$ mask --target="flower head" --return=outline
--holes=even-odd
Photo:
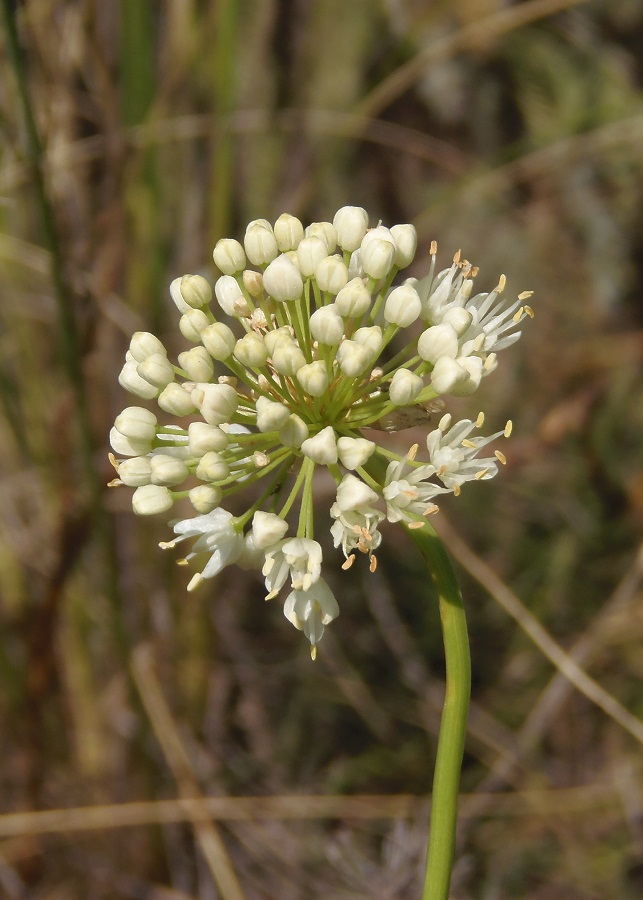
[[[493,478],[504,454],[478,458],[479,451],[510,429],[485,437],[473,434],[483,419],[453,423],[447,414],[426,439],[427,459],[417,459],[417,444],[401,456],[373,437],[428,422],[431,409],[450,395],[471,394],[497,365],[497,354],[520,337],[519,323],[531,313],[526,292],[507,302],[503,299],[504,275],[490,293],[473,292],[477,269],[456,253],[451,267],[436,273],[436,244],[431,244],[428,276],[419,280],[397,276],[415,257],[418,238],[412,225],[369,227],[368,214],[360,207],[344,207],[330,220],[305,227],[296,217],[284,214],[273,225],[263,218],[248,224],[243,241],[219,240],[212,255],[221,275],[212,288],[202,276],[185,275],[172,281],[170,292],[180,314],[179,331],[191,345],[173,363],[160,339],[144,331],[134,334],[118,381],[142,403],[157,402],[154,413],[142,405],[129,406],[117,417],[110,436],[118,476],[112,483],[134,487],[133,508],[140,516],[168,511],[179,499],[191,503],[197,515],[174,523],[175,538],[163,547],[193,539],[187,560],[203,557],[202,569],[188,584],[190,591],[231,563],[262,570],[269,599],[290,586],[283,612],[309,638],[313,654],[324,628],[340,612],[330,587],[322,577],[322,547],[315,537],[313,486],[316,469],[324,467],[337,484],[336,498],[329,511],[334,545],[342,549],[347,569],[361,551],[375,568],[383,520],[421,527],[443,493],[459,493],[466,481]],[[222,506],[232,494],[247,492],[247,511],[235,517]]]

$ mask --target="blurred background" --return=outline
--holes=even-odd
[[[514,419],[508,466],[494,482],[473,485],[444,502],[436,523],[457,560],[470,622],[474,677],[472,714],[463,772],[462,816],[452,896],[459,900],[635,898],[643,894],[643,614],[639,549],[643,511],[643,302],[643,5],[635,0],[607,3],[572,0],[351,0],[114,0],[5,0],[0,61],[0,748],[0,897],[183,899],[409,898],[419,896],[428,818],[428,801],[444,680],[438,612],[419,557],[400,529],[388,528],[373,576],[362,566],[327,572],[342,609],[312,665],[306,642],[269,603],[257,576],[230,568],[196,594],[185,594],[189,574],[156,546],[171,533],[165,517],[141,520],[131,513],[131,490],[108,491],[107,434],[116,414],[132,401],[116,381],[132,331],[152,330],[175,352],[183,348],[167,284],[185,271],[216,278],[210,251],[220,236],[242,237],[247,220],[290,212],[307,221],[329,219],[345,203],[366,207],[373,223],[414,222],[421,242],[413,274],[426,272],[429,241],[436,239],[444,268],[458,249],[481,268],[480,288],[490,290],[504,271],[511,294],[533,289],[536,317],[477,395],[452,411],[473,417],[484,408],[490,432]],[[211,873],[231,870],[243,887],[226,892]],[[207,822],[199,805],[175,800],[221,797]],[[328,498],[320,492],[319,513],[324,533]],[[415,436],[396,435],[403,451]]]

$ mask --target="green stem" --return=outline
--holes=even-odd
[[[428,523],[419,529],[406,529],[428,564],[431,576],[438,595],[446,663],[446,691],[438,741],[438,748],[434,774],[427,862],[422,900],[448,900],[455,846],[459,784],[466,732],[471,680],[470,652],[465,613],[460,590],[448,555],[437,535]]]

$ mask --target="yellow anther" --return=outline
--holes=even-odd
[[[510,437],[510,436],[512,432],[513,424],[511,420],[508,420],[505,426],[504,432],[503,433],[506,438]]]
[[[347,571],[353,564],[355,560],[355,554],[350,554],[345,561],[341,566],[342,570]]]
[[[502,465],[506,465],[507,464],[507,460],[505,455],[499,450],[495,450],[494,454],[496,458],[500,461]]]

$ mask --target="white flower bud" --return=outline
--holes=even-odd
[[[199,480],[210,482],[216,482],[225,479],[229,474],[229,466],[223,457],[215,451],[208,451],[201,459],[196,469],[195,475]]]
[[[287,376],[293,376],[306,362],[304,354],[294,341],[288,342],[283,340],[276,343],[272,356],[272,363],[276,371],[280,374]]]
[[[287,422],[290,416],[289,408],[280,402],[273,401],[266,397],[261,396],[256,399],[257,427],[262,433],[276,431],[283,427]]]
[[[196,408],[191,398],[191,394],[180,384],[173,382],[164,388],[157,398],[158,405],[163,411],[176,416],[185,416],[194,412]]]
[[[126,390],[131,393],[144,399],[151,399],[157,396],[159,390],[139,375],[137,369],[139,364],[133,359],[124,364],[118,378],[119,384]]]
[[[371,303],[371,296],[365,285],[361,278],[355,277],[348,282],[338,293],[334,303],[335,309],[341,316],[355,318],[359,318],[369,310]]]
[[[387,298],[384,309],[384,317],[387,322],[402,328],[409,326],[418,319],[421,311],[421,301],[417,292],[411,285],[404,284],[391,291]]]
[[[342,250],[353,251],[359,248],[368,228],[368,214],[362,207],[346,206],[338,210],[334,217],[333,221],[337,234],[337,241]]]
[[[318,308],[310,317],[310,328],[312,336],[321,344],[331,346],[338,345],[344,334],[344,322],[340,315],[337,313],[333,304]]]
[[[117,454],[124,456],[133,457],[145,455],[151,451],[151,442],[140,440],[134,440],[123,435],[116,427],[112,427],[109,435],[110,445]]]
[[[174,370],[171,364],[165,355],[161,354],[153,354],[137,365],[137,372],[139,376],[159,390],[161,390],[174,380]]]
[[[206,279],[199,275],[186,274],[180,278],[180,292],[183,299],[189,308],[202,308],[208,305],[212,299],[212,288]],[[187,310],[179,310],[182,312],[187,312]]]
[[[453,358],[446,356],[442,356],[436,362],[431,377],[431,385],[438,395],[451,392],[468,379],[469,373]]]
[[[364,373],[369,366],[371,361],[371,356],[366,347],[352,340],[345,340],[339,346],[337,352],[337,357],[342,373],[349,377],[356,377]]]
[[[384,240],[390,243],[395,247],[395,242],[390,229],[380,224],[377,226],[368,230],[362,241],[361,246],[362,251],[372,242],[376,240]]]
[[[150,458],[146,456],[137,456],[121,462],[118,467],[118,478],[126,485],[130,487],[138,487],[151,483],[151,465]]]
[[[156,435],[157,423],[156,416],[150,411],[141,407],[134,406],[125,408],[116,418],[114,426],[120,433],[131,440],[149,442],[153,441]]]
[[[401,368],[396,371],[391,381],[389,389],[389,396],[391,401],[398,406],[412,405],[424,387],[424,383],[422,378],[407,369]]]
[[[205,348],[214,359],[222,361],[230,357],[236,345],[236,338],[233,332],[225,323],[215,322],[203,329],[200,336],[202,342]]]
[[[368,326],[357,329],[354,333],[352,337],[355,342],[363,346],[369,353],[371,359],[377,357],[382,349],[383,339],[381,328],[378,326]]]
[[[236,411],[238,404],[238,399],[236,391],[230,384],[206,384],[198,386],[192,393],[192,399],[200,410],[202,416],[207,423],[213,425],[219,425],[230,421]]]
[[[193,381],[200,382],[207,381],[212,378],[214,370],[212,358],[205,347],[199,346],[183,352],[178,355],[178,361],[181,368],[185,371],[188,378]]]
[[[372,278],[378,280],[385,278],[393,269],[396,249],[393,243],[383,239],[374,238],[365,246],[362,242],[361,255],[361,262],[364,272]]]
[[[316,397],[321,397],[326,393],[329,383],[329,378],[326,364],[324,360],[317,360],[309,364],[302,366],[297,373],[297,379],[306,393],[311,396]]]
[[[410,224],[400,224],[393,226],[390,230],[396,244],[395,265],[400,269],[409,266],[414,259],[417,248],[417,233],[415,227]]]
[[[319,465],[326,465],[338,463],[338,452],[336,434],[331,426],[327,426],[316,435],[305,440],[301,445],[301,449],[302,453]]]
[[[201,332],[210,324],[210,320],[203,310],[197,309],[190,309],[180,317],[179,328],[183,336],[189,341],[193,343],[199,343]]]
[[[221,499],[222,495],[221,489],[214,485],[208,484],[202,484],[191,489],[188,493],[188,497],[192,505],[197,512],[201,514],[207,514],[217,507]]]
[[[256,332],[249,332],[236,343],[234,350],[234,357],[244,366],[255,368],[265,365],[268,357],[268,353],[263,340]]]
[[[447,324],[452,326],[459,338],[463,336],[471,324],[473,317],[470,311],[461,307],[457,306],[446,310],[441,320],[441,324]]]
[[[137,488],[132,497],[132,505],[134,512],[138,515],[152,515],[161,513],[170,509],[173,504],[173,499],[167,487],[150,484],[146,484]]]
[[[264,289],[276,300],[281,302],[295,300],[301,296],[303,289],[303,279],[298,268],[287,256],[282,254],[270,263],[263,274]]]
[[[337,511],[345,513],[357,510],[366,507],[371,507],[379,500],[378,495],[363,481],[354,475],[346,474],[337,489],[336,501]]]
[[[269,331],[264,336],[264,342],[270,355],[272,355],[278,343],[283,340],[293,343],[293,336],[292,331],[289,326],[282,326],[282,327]]]
[[[420,336],[418,343],[418,353],[421,358],[435,365],[438,359],[445,357],[455,358],[458,354],[459,347],[457,334],[454,328],[447,323],[428,327]]]
[[[148,357],[155,354],[167,355],[167,350],[159,339],[154,335],[148,332],[139,332],[134,333],[130,342],[129,351],[133,359],[138,362],[142,362]]]
[[[254,513],[252,524],[252,533],[255,546],[261,550],[265,550],[283,539],[288,529],[288,524],[281,518],[275,514],[258,511]]]
[[[245,251],[250,262],[254,265],[266,265],[276,258],[279,252],[276,238],[270,224],[265,220],[255,220],[247,226],[244,239]]]
[[[204,422],[192,422],[188,427],[188,446],[190,455],[194,457],[202,457],[206,452],[213,451],[220,451],[226,448],[229,442],[229,438],[223,430],[214,425],[210,425]]]
[[[154,453],[150,459],[151,469],[151,480],[152,484],[166,486],[177,485],[183,482],[189,475],[189,470],[183,461],[171,455],[162,453]]]
[[[307,439],[309,432],[307,426],[301,418],[295,414],[291,414],[287,422],[279,431],[279,438],[283,445],[289,447],[297,449],[302,445],[303,441]]]
[[[299,219],[289,214],[283,213],[276,221],[274,227],[274,232],[277,242],[279,250],[284,253],[290,250],[295,250],[304,236],[304,229],[302,224]]]
[[[312,277],[318,264],[328,255],[328,249],[325,240],[319,237],[314,236],[312,237],[305,237],[299,244],[297,248],[297,257],[299,270],[304,277]]]
[[[337,294],[346,284],[348,280],[348,268],[339,256],[334,255],[325,257],[317,266],[315,270],[315,278],[321,291]]]
[[[326,255],[332,254],[336,248],[337,242],[337,233],[333,224],[329,222],[315,222],[307,227],[305,233],[306,237],[318,237],[323,240],[327,248]]]
[[[218,241],[213,251],[213,260],[218,269],[225,275],[234,275],[243,270],[246,264],[246,258],[244,250],[242,246],[237,240],[224,238]]]
[[[219,278],[215,284],[215,294],[218,302],[222,310],[228,315],[232,317],[238,316],[239,305],[243,303],[247,305],[247,302],[240,287],[235,278],[229,275],[224,275]]]
[[[467,372],[467,378],[453,388],[452,393],[458,396],[465,396],[474,393],[478,388],[480,384],[483,372],[483,362],[480,357],[474,356],[472,357],[457,357],[456,362]]]
[[[376,444],[364,438],[352,438],[343,436],[339,438],[337,442],[339,459],[344,466],[349,470],[353,470],[363,465],[370,457],[376,449]]]
[[[262,298],[264,293],[263,284],[263,279],[262,274],[253,270],[243,270],[242,278],[244,286],[250,296],[256,299]]]

